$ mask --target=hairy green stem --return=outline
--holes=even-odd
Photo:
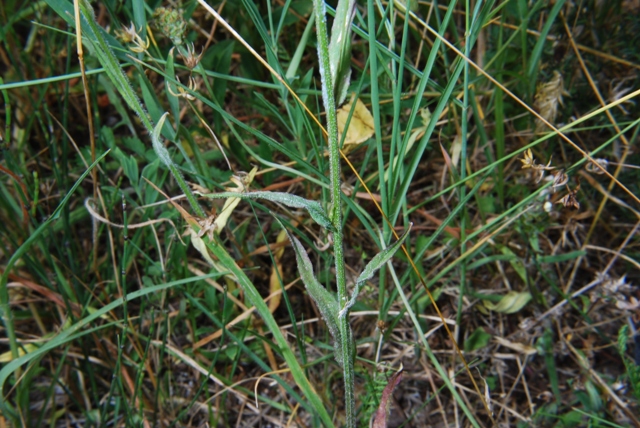
[[[346,286],[343,244],[341,205],[340,174],[340,159],[334,84],[332,79],[329,52],[329,43],[326,22],[326,7],[323,0],[313,0],[316,24],[319,62],[322,87],[323,101],[327,117],[327,125],[330,167],[330,189],[331,201],[330,218],[334,227],[333,242],[336,272],[336,278],[339,304],[341,308],[348,304],[349,298]],[[348,316],[339,317],[340,345],[343,358],[344,390],[344,401],[347,427],[355,427],[355,402],[353,360],[355,356]]]

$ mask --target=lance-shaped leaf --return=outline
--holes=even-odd
[[[342,103],[346,97],[348,88],[350,83],[351,71],[350,63],[351,57],[351,27],[355,14],[355,0],[340,0],[337,6],[335,17],[331,32],[331,38],[329,46],[329,53],[332,81],[334,82],[335,94],[335,98],[338,106]]]
[[[156,125],[153,129],[152,138],[152,145],[155,152],[158,157],[165,166],[169,167],[174,164],[171,159],[168,150],[164,146],[162,142],[161,134],[164,124],[169,113],[165,112],[161,117]]]
[[[350,299],[345,306],[339,313],[339,317],[343,317],[346,316],[349,310],[355,303],[362,287],[383,265],[389,261],[404,242],[410,231],[412,224],[409,227],[405,232],[395,243],[383,250],[371,259],[357,279],[354,290]]]
[[[327,325],[334,341],[334,348],[336,361],[341,365],[343,364],[342,352],[340,346],[341,340],[341,334],[338,325],[338,317],[339,305],[337,299],[322,285],[319,282],[315,276],[311,261],[308,256],[306,251],[300,241],[288,231],[286,229],[280,220],[276,216],[276,219],[285,230],[292,244],[295,253],[298,270],[305,287],[317,306],[320,312],[322,317]]]
[[[257,191],[244,193],[230,192],[226,192],[202,195],[209,198],[218,198],[262,199],[280,203],[291,208],[302,208],[307,210],[314,221],[324,228],[330,231],[334,231],[334,227],[319,202],[305,199],[296,195],[280,192]]]

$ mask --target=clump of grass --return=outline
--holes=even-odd
[[[52,1],[4,7],[0,89],[4,101],[0,193],[0,239],[2,251],[0,373],[2,422],[17,426],[68,425],[229,426],[233,425],[366,426],[377,411],[387,426],[468,425],[637,425],[637,364],[628,348],[637,302],[638,159],[631,149],[638,136],[636,57],[631,39],[636,32],[625,2],[579,9],[567,3],[439,5],[421,2],[336,2],[336,9],[319,2],[242,2],[163,4],[101,2],[93,11],[87,2]],[[334,114],[345,100],[359,100],[370,116],[349,109],[346,122],[358,127],[364,116],[374,135],[351,145],[338,131]],[[86,84],[74,53],[78,32],[83,39]]]

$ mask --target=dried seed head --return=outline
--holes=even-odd
[[[562,76],[558,71],[554,71],[553,77],[549,82],[539,85],[535,97],[535,106],[541,116],[549,123],[554,124],[558,111],[558,107],[563,102],[562,97],[569,94],[564,89]],[[537,119],[535,132],[537,133],[546,132],[547,126],[539,119]]]
[[[555,203],[561,203],[565,207],[569,207],[577,209],[581,208],[580,207],[580,205],[576,197],[577,190],[575,191],[571,191],[561,199]]]
[[[532,153],[531,149],[527,149],[524,153],[524,157],[523,159],[519,159],[522,163],[522,169],[533,168],[535,164],[535,160]]]
[[[613,85],[613,79],[609,85],[609,95],[607,101],[612,103],[617,101],[622,98],[634,88],[632,86],[626,87],[622,87],[628,80],[632,79],[628,77],[623,79],[614,86]],[[635,106],[635,102],[631,100],[627,100],[622,103],[616,106],[626,115],[630,114],[629,113],[624,106],[624,104],[629,104]]]
[[[123,25],[121,29],[115,30],[116,37],[124,43],[132,43],[137,36],[137,31],[133,22],[129,27]]]
[[[146,52],[150,45],[149,40],[143,40],[137,33],[136,25],[132,23],[128,28],[123,25],[122,29],[115,31],[116,37],[125,43],[134,45],[130,48],[132,52],[139,53]]]
[[[189,69],[193,70],[197,66],[200,61],[204,51],[197,55],[195,53],[195,48],[192,42],[191,45],[187,45],[186,49],[187,51],[187,56],[182,56],[185,64]]]
[[[178,93],[174,93],[169,84],[168,90],[173,96],[177,97],[181,97],[191,101],[195,100],[195,96],[188,92],[181,86],[177,86]],[[194,77],[189,77],[189,83],[188,88],[191,92],[195,92],[197,89],[197,85]],[[181,84],[179,77],[176,76],[176,80]]]
[[[609,162],[605,159],[602,158],[594,159],[595,162],[590,162],[587,164],[585,168],[588,172],[597,174],[601,175],[604,174],[607,168]]]
[[[133,41],[133,45],[135,45],[130,48],[133,52],[137,53],[141,53],[146,52],[150,45],[149,39],[143,40],[140,36],[136,35],[136,37]]]
[[[540,182],[544,177],[546,171],[550,171],[556,168],[551,166],[551,158],[546,165],[541,165],[537,164],[533,156],[531,149],[527,149],[524,154],[524,159],[519,159],[522,163],[522,169],[527,169],[531,168],[539,172],[538,177],[536,180],[536,184]]]
[[[569,178],[568,175],[561,170],[559,170],[554,174],[554,178],[552,187],[554,188],[562,186],[566,184],[567,184]]]

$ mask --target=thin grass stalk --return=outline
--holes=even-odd
[[[334,94],[334,84],[332,80],[329,53],[329,42],[326,21],[326,6],[324,0],[313,0],[316,23],[320,74],[321,78],[323,101],[327,117],[327,124],[330,170],[330,193],[331,197],[330,218],[334,228],[333,245],[335,261],[338,298],[340,307],[345,307],[349,300],[346,284],[343,245],[341,206],[339,141],[337,123],[337,117]],[[348,316],[339,317],[340,345],[343,357],[344,401],[346,419],[345,426],[350,427],[356,427],[355,409],[354,376],[353,365],[354,349],[348,320]]]
[[[47,230],[50,224],[60,216],[62,210],[69,200],[71,196],[91,171],[109,152],[109,150],[102,155],[91,165],[84,172],[69,191],[49,218],[30,234],[29,238],[17,249],[6,264],[4,271],[0,277],[0,317],[5,327],[12,357],[12,363],[20,359],[17,340],[13,323],[13,312],[10,307],[8,290],[7,285],[9,275],[15,265],[27,251],[39,238],[42,233]],[[11,416],[15,414],[14,409],[4,400],[0,398],[0,411],[6,416]],[[20,374],[20,364],[18,364],[4,377],[1,375],[10,364],[5,365],[0,373],[0,391],[2,390],[3,384],[10,373],[14,372]]]
[[[266,304],[251,281],[219,242],[207,242],[207,247],[216,258],[234,275],[244,291],[245,295],[261,316],[272,335],[291,371],[292,376],[311,404],[325,426],[330,427],[334,426],[320,398],[315,392],[305,375],[287,341],[284,337],[277,323],[271,314]]]
[[[154,126],[141,102],[133,90],[127,77],[124,73],[119,63],[105,39],[102,36],[101,30],[95,21],[93,10],[86,0],[81,0],[80,5],[81,13],[83,18],[88,25],[91,37],[89,41],[94,44],[98,58],[109,76],[130,108],[135,111],[138,116],[150,135],[154,135]],[[181,173],[171,159],[165,147],[158,141],[154,141],[154,150],[163,163],[171,172],[180,188],[186,196],[189,203],[196,214],[201,217],[205,217],[205,213],[198,203]]]

